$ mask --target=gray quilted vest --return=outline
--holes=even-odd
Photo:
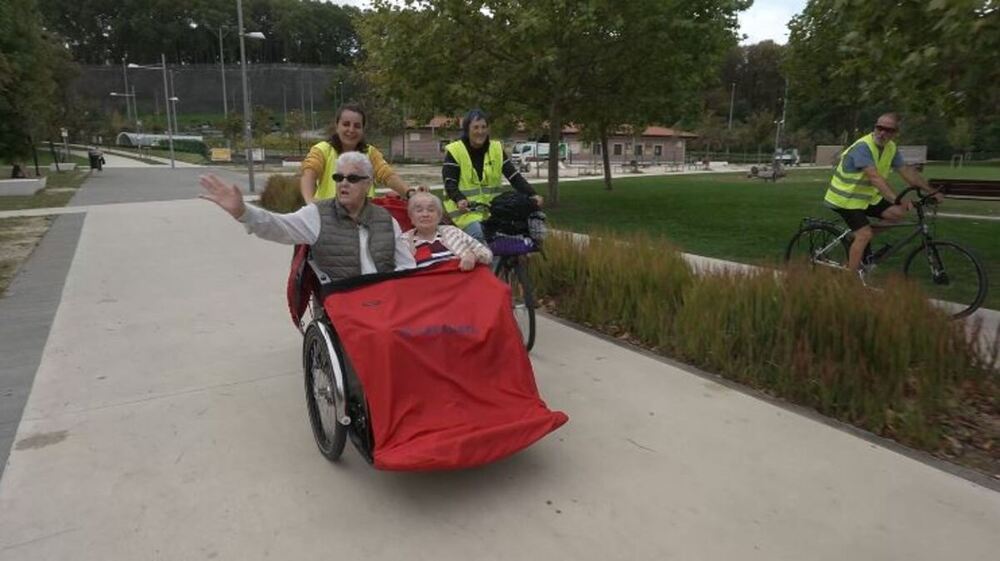
[[[312,256],[318,267],[334,281],[361,275],[361,266],[359,242],[359,227],[367,227],[369,233],[368,248],[378,273],[394,271],[395,236],[392,217],[387,210],[367,202],[356,222],[351,219],[347,211],[334,199],[326,199],[316,203],[320,214],[321,226],[317,240],[312,247]]]

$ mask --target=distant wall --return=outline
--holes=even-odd
[[[326,92],[336,71],[335,67],[292,65],[254,65],[248,68],[248,80],[251,104],[267,106],[280,116],[284,110],[302,110],[307,117],[307,127],[311,100],[314,111],[333,110],[333,101],[327,97]],[[176,110],[180,116],[189,113],[222,113],[222,79],[219,65],[169,65],[173,78],[173,95],[179,98]],[[84,100],[95,104],[107,113],[115,109],[125,115],[125,98],[109,96],[111,92],[124,92],[124,79],[122,65],[112,66],[81,66],[79,76],[72,86],[76,94]],[[129,86],[134,88],[140,114],[163,111],[163,78],[161,70],[128,69]],[[227,64],[225,69],[227,98],[230,112],[242,112],[242,88],[240,66]],[[327,123],[317,123],[318,128]]]

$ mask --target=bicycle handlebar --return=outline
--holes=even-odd
[[[937,200],[933,198],[941,190],[934,190],[929,193],[921,195],[914,204],[918,206],[928,204],[936,204]],[[905,196],[911,192],[918,191],[919,193],[919,188],[915,186],[909,186],[897,196],[894,202],[895,205],[900,205],[902,202]]]

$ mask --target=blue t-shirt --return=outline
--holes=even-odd
[[[845,157],[843,166],[845,171],[849,173],[855,173],[860,172],[865,168],[869,166],[877,167],[875,159],[869,147],[866,143],[859,143],[850,149]],[[897,170],[906,164],[900,152],[897,149],[891,164],[892,169]]]

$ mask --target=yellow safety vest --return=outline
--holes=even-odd
[[[336,149],[326,140],[315,145],[324,155],[325,163],[322,175],[318,178],[316,191],[314,197],[316,201],[332,198],[336,196],[336,184],[331,177],[336,173],[336,162],[339,155]],[[375,197],[375,182],[373,177],[368,195],[369,199]],[[371,146],[367,146],[364,153],[370,157]]]
[[[491,141],[484,157],[482,178],[477,174],[466,146],[462,141],[458,140],[448,144],[446,149],[460,167],[459,189],[470,202],[490,203],[493,198],[502,191],[501,184],[502,179],[503,151],[502,144],[498,141]],[[465,212],[460,211],[455,202],[449,199],[444,202],[445,211],[457,227],[463,228],[472,223],[483,220],[485,216],[481,211]]]
[[[844,168],[844,162],[847,154],[858,145],[862,143],[866,144],[871,151],[874,159],[877,154],[876,165],[878,175],[887,180],[892,170],[891,166],[897,149],[895,142],[889,140],[880,152],[874,140],[874,136],[870,133],[859,139],[842,153],[838,164],[830,181],[829,187],[825,195],[825,202],[835,207],[846,209],[863,209],[871,205],[877,204],[882,198],[876,187],[869,181],[862,170],[855,172],[847,172]]]

